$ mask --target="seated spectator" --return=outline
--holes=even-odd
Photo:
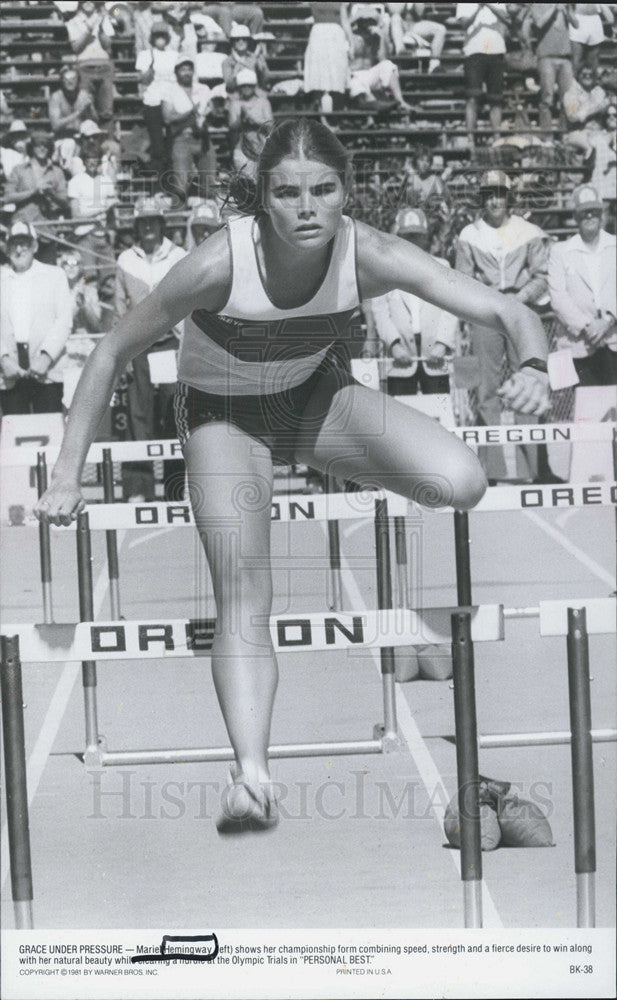
[[[71,139],[63,140],[57,150],[57,155],[64,171],[72,177],[77,174],[85,172],[85,161],[89,156],[101,161],[100,173],[115,183],[118,167],[120,151],[120,145],[98,126],[96,122],[88,120],[81,123],[78,136],[76,141]]]
[[[263,32],[264,16],[259,4],[227,2],[214,3],[205,3],[201,6],[200,11],[215,21],[222,29],[226,37],[230,37],[234,22],[248,26],[251,36]]]
[[[451,199],[448,189],[440,174],[435,171],[433,166],[434,158],[433,151],[425,147],[417,147],[411,158],[412,167],[407,167],[407,180],[406,195],[411,206],[424,206],[430,203],[445,201],[449,203]]]
[[[20,220],[30,222],[61,217],[68,211],[67,184],[62,170],[52,163],[51,157],[54,147],[53,137],[41,132],[33,132],[28,143],[28,158],[26,162],[15,167],[12,171],[5,189],[5,199],[16,206],[13,216],[13,221]]]
[[[163,119],[166,125],[170,144],[172,169],[171,190],[183,202],[187,199],[191,183],[197,178],[200,197],[211,197],[216,187],[216,153],[208,132],[207,118],[210,107],[210,89],[194,79],[195,67],[192,59],[182,56],[175,68],[176,82],[169,85],[162,103]]]
[[[570,3],[544,3],[530,6],[529,13],[536,35],[535,44],[540,84],[539,124],[541,129],[551,129],[553,124],[552,117],[555,88],[557,84],[561,105],[565,94],[573,83],[572,52],[572,45],[568,28],[573,20]]]
[[[239,24],[232,27],[230,35],[231,50],[230,55],[223,61],[223,77],[227,92],[230,95],[235,93],[237,89],[237,77],[239,72],[247,69],[252,71],[256,76],[258,85],[262,90],[267,86],[268,74],[266,60],[261,52],[256,51],[256,42],[251,36],[247,25]]]
[[[108,210],[117,200],[117,193],[113,180],[102,173],[102,160],[96,156],[86,156],[84,163],[84,172],[76,174],[68,183],[68,194],[70,201],[72,218],[81,220],[74,230],[74,237],[81,251],[85,271],[89,276],[96,273],[97,268],[107,268],[114,263],[113,252],[108,238],[106,225]]]
[[[244,69],[236,75],[236,91],[229,101],[229,132],[233,155],[233,168],[256,180],[257,162],[264,144],[273,124],[273,113],[269,100],[264,94],[257,91],[257,76],[252,70]]]
[[[512,187],[509,176],[500,170],[491,170],[483,175],[480,181],[482,216],[460,232],[456,254],[456,269],[531,306],[539,306],[547,302],[548,237],[538,227],[511,213],[509,201]],[[503,368],[506,361],[514,372],[523,359],[518,357],[510,340],[499,330],[469,324],[469,335],[473,353],[480,361],[480,384],[477,390],[479,423],[489,425],[500,424],[502,407],[498,390],[503,381]],[[506,480],[505,460],[500,446],[480,449],[489,480]],[[522,461],[517,479],[534,479],[539,475],[532,449],[521,449],[516,459]],[[529,418],[517,412],[515,422],[529,422]]]
[[[477,127],[479,104],[483,97],[483,88],[486,87],[486,98],[489,105],[489,115],[492,128],[496,134],[500,131],[502,119],[502,103],[506,47],[504,36],[508,26],[508,16],[505,3],[458,3],[456,9],[456,21],[465,32],[465,39],[463,47],[465,83],[467,96],[466,109],[466,126],[470,148],[475,147],[475,131]]]
[[[614,15],[609,4],[597,4],[585,2],[567,5],[574,8],[573,15],[570,20],[569,32],[573,51],[573,67],[574,73],[578,78],[581,68],[585,65],[591,69],[594,82],[598,71],[600,48],[604,40],[604,31],[602,20],[612,25],[615,21]]]
[[[387,8],[391,16],[390,29],[395,52],[398,56],[407,49],[417,47],[418,41],[423,42],[426,38],[430,43],[431,57],[428,70],[430,74],[440,66],[442,53],[446,36],[446,27],[441,23],[424,18],[426,3],[387,3]]]
[[[600,128],[600,119],[606,110],[610,102],[606,93],[600,85],[594,85],[594,76],[593,71],[590,67],[582,66],[577,79],[573,81],[563,97],[563,106],[567,121],[570,126],[583,126],[587,130]]]
[[[610,227],[614,232],[615,220],[615,203],[617,195],[617,106],[613,104],[607,107],[604,118],[603,127],[597,130],[588,129],[571,133],[564,138],[566,142],[582,150],[591,168],[590,184],[598,193],[607,211],[607,217],[610,221]]]
[[[217,204],[214,199],[209,199],[193,207],[187,223],[187,230],[185,244],[186,249],[190,250],[199,245],[212,234],[220,229],[224,224]]]
[[[102,309],[96,284],[92,282],[87,281],[83,271],[81,254],[74,250],[64,250],[58,257],[57,263],[63,270],[67,278],[73,304],[73,320],[71,334],[79,333],[100,332],[101,328]]]
[[[27,148],[30,134],[23,121],[16,119],[11,123],[0,147],[0,161],[4,176],[8,179],[14,168],[27,162],[28,158]]]
[[[67,24],[69,39],[78,66],[81,86],[91,93],[101,124],[109,128],[112,122],[114,110],[114,66],[111,54],[111,40],[115,33],[111,19],[105,10],[105,5],[99,0],[81,0],[77,14]]]
[[[616,237],[602,229],[603,205],[598,191],[592,185],[580,185],[573,193],[573,207],[578,233],[564,241],[552,245],[548,275],[551,305],[562,327],[557,346],[571,349],[575,368],[582,386],[617,385],[617,310],[615,276],[617,266],[616,255]]]
[[[75,65],[64,65],[60,71],[60,88],[52,93],[48,102],[48,111],[51,129],[56,139],[75,138],[78,134],[80,124],[86,120],[97,121],[97,115],[92,96],[90,92],[80,86],[79,75]]]
[[[189,19],[189,12],[186,7],[172,5],[163,10],[163,18],[170,28],[170,48],[180,55],[194,59],[197,53],[197,37],[194,26]]]
[[[185,251],[174,245],[165,235],[165,219],[166,205],[161,197],[138,199],[134,212],[134,244],[120,255],[117,262],[115,304],[118,320],[148,296],[175,264],[185,256]],[[177,347],[181,332],[180,327],[170,330],[162,339],[131,361],[132,378],[128,384],[129,440],[148,440],[155,436],[176,437],[172,409],[175,386],[171,383],[160,385],[156,394],[150,376],[148,354],[160,351],[174,351]],[[155,495],[152,464],[147,462],[123,463],[123,496],[130,501],[153,500]],[[166,499],[173,499],[174,481],[183,463],[165,462]]]
[[[378,335],[385,347],[387,355],[393,359],[393,367],[388,377],[388,393],[392,395],[413,395],[421,388],[422,394],[450,393],[449,378],[445,368],[445,357],[454,352],[458,318],[416,296],[396,289],[388,294],[369,300]],[[428,223],[424,212],[420,209],[402,209],[397,215],[392,232],[428,252],[430,241]],[[434,258],[445,267],[451,266],[444,259]]]
[[[361,4],[356,12],[356,16],[352,23],[350,96],[361,106],[369,108],[378,104],[375,94],[392,96],[401,110],[410,111],[411,107],[404,99],[401,91],[398,66],[390,60],[386,59],[386,45],[384,37],[379,28],[379,14],[372,4]]]
[[[344,103],[344,98],[349,82],[349,48],[351,40],[351,33],[346,4],[324,0],[324,2],[313,2],[310,6],[314,22],[312,26],[304,56],[304,91],[311,96],[314,102],[319,102],[322,111],[342,110]]]
[[[150,147],[150,159],[153,170],[159,175],[164,170],[166,163],[165,126],[162,111],[162,103],[168,88],[176,82],[175,67],[178,60],[178,52],[171,47],[171,30],[164,20],[153,22],[149,39],[150,47],[137,52],[136,69],[139,74],[139,85],[143,106],[144,121],[148,132]]]
[[[56,378],[56,365],[63,352],[71,330],[72,306],[68,282],[61,268],[44,264],[34,258],[37,248],[36,232],[28,222],[19,221],[12,224],[8,234],[7,249],[10,264],[0,267],[0,411],[4,414],[62,412],[62,384]]]
[[[224,78],[223,67],[226,57],[225,53],[217,50],[220,40],[219,32],[208,28],[206,21],[215,22],[205,17],[199,20],[194,19],[194,24],[197,36],[198,53],[194,60],[196,76],[200,83],[205,83],[212,89],[221,86]],[[221,87],[221,96],[226,97],[225,87]]]

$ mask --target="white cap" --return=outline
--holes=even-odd
[[[9,134],[16,133],[28,133],[29,131],[26,125],[22,120],[15,119],[11,123],[8,132]]]
[[[252,38],[250,30],[248,26],[244,24],[234,22],[231,29],[229,36],[230,39],[241,38]]]
[[[9,228],[8,239],[9,240],[19,237],[26,237],[35,243],[37,240],[37,236],[34,227],[29,223],[22,221],[17,221]]]
[[[104,134],[103,130],[101,130],[97,123],[89,119],[83,121],[80,125],[79,130],[79,134],[85,137],[90,137]]]

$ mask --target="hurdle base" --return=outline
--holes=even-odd
[[[374,740],[379,740],[382,752],[387,754],[398,752],[403,748],[403,741],[397,732],[386,732],[384,724],[376,724],[373,729]]]
[[[106,751],[93,755],[95,768],[111,766],[166,763],[192,763],[210,761],[234,761],[234,753],[231,747],[209,747],[209,748],[161,749],[151,749],[116,751]],[[372,740],[344,741],[338,742],[272,745],[269,749],[269,758],[332,756],[374,753],[378,754],[384,752],[381,740]],[[84,753],[84,763],[88,764]]]
[[[14,908],[15,925],[17,930],[28,930],[33,929],[34,925],[33,918],[33,907],[32,900],[14,900],[13,904]]]
[[[587,872],[585,873],[577,873],[576,877],[577,899],[577,928],[595,928],[595,872]]]
[[[83,762],[89,770],[99,769],[104,766],[104,759],[107,752],[107,743],[105,735],[98,734],[97,744],[88,745],[85,749],[83,755]]]
[[[482,903],[482,881],[478,879],[463,881],[464,915],[465,927],[469,929],[476,928],[482,928],[483,924]]]

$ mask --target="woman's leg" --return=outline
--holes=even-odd
[[[269,628],[272,594],[270,538],[272,487],[272,462],[270,453],[264,446],[235,428],[222,423],[211,423],[195,429],[184,448],[188,477],[188,487],[197,527],[206,552],[212,578],[217,611],[217,621],[212,650],[212,673],[217,694],[240,772],[252,787],[269,780],[267,753],[273,704],[278,678],[277,666]]]
[[[299,435],[296,450],[297,459],[336,478],[352,480],[361,486],[385,488],[429,507],[451,506],[457,509],[469,509],[479,502],[486,488],[486,479],[476,455],[456,437],[427,416],[383,394],[359,385],[348,385],[336,391],[315,441],[309,434]],[[317,390],[304,411],[305,426],[316,425],[323,402]]]

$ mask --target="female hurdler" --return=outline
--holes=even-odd
[[[522,413],[542,414],[548,403],[547,341],[539,318],[521,303],[436,263],[429,255],[398,237],[384,234],[342,213],[351,180],[349,156],[329,129],[310,118],[285,122],[272,132],[261,155],[253,215],[236,218],[177,264],[150,295],[119,322],[90,355],[74,397],[61,451],[48,489],[35,507],[38,518],[67,526],[85,506],[80,489],[81,470],[116,381],[129,361],[187,317],[179,361],[175,409],[178,434],[183,448],[194,515],[212,575],[218,617],[211,659],[214,683],[235,756],[232,779],[217,826],[220,833],[271,829],[278,818],[268,767],[268,744],[278,672],[269,627],[272,596],[270,542],[273,459],[300,462],[361,486],[382,487],[424,504],[467,509],[478,503],[487,485],[476,455],[456,437],[428,417],[354,381],[346,352],[352,317],[360,302],[399,287],[471,322],[502,331],[512,340],[521,366],[500,391],[505,404]]]

